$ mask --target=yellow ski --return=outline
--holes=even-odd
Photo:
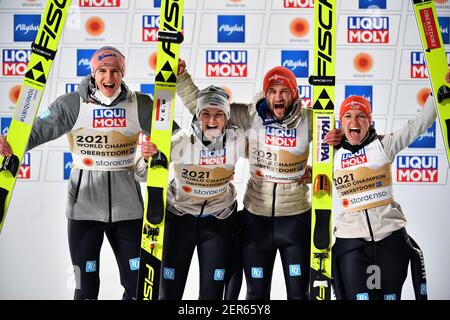
[[[32,51],[26,73],[23,81],[18,99],[7,137],[7,141],[11,146],[13,153],[12,157],[0,157],[0,233],[3,226],[13,190],[17,177],[17,173],[20,167],[28,142],[31,131],[40,103],[51,67],[54,60],[69,8],[71,4],[71,0],[49,0],[47,2],[36,38],[32,45]]]
[[[164,227],[171,147],[171,142],[175,103],[176,89],[176,80],[178,65],[179,49],[182,38],[182,19],[184,0],[161,0],[160,23],[158,38],[157,61],[150,141],[157,146],[159,151],[149,163],[147,182],[147,193],[144,211],[144,218],[141,245],[140,264],[137,295],[138,299],[151,300],[158,300],[164,233]]]

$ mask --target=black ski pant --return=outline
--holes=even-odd
[[[242,252],[243,264],[247,287],[246,300],[269,300],[270,296],[273,268],[277,250],[279,250],[282,264],[288,300],[306,300],[309,283],[311,215],[310,210],[302,214],[283,217],[265,217],[255,215],[245,210],[245,215],[242,236],[243,247]]]
[[[412,248],[407,235],[405,229],[400,229],[378,242],[366,241],[362,239],[351,239],[337,238],[333,248],[333,255],[334,261],[333,276],[335,284],[337,300],[400,300],[403,285],[407,276],[409,262],[411,258]]]
[[[219,219],[213,216],[195,216],[188,214],[180,216],[173,213],[168,210],[166,215],[160,288],[159,300],[181,300],[183,295],[194,250],[197,247],[199,267],[200,290],[199,295],[199,300],[222,300],[224,296],[225,277],[229,268],[233,239],[233,221],[236,215],[236,209],[227,219]]]
[[[74,295],[74,300],[97,299],[99,290],[100,281],[99,277],[100,261],[100,252],[104,236],[106,234],[115,256],[119,269],[121,283],[125,290],[122,299],[135,299],[136,297],[139,262],[141,233],[142,229],[142,219],[108,223],[93,221],[76,220],[68,219],[68,236],[70,252],[75,274],[76,283],[76,287]]]

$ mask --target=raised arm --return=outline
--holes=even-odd
[[[432,125],[436,118],[436,112],[433,98],[430,94],[422,110],[415,119],[408,121],[404,126],[390,134],[384,136],[381,140],[385,151],[391,161],[394,161],[396,154],[405,148],[414,141],[417,137],[426,132],[426,129]]]

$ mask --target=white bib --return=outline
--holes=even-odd
[[[111,171],[128,169],[133,167],[138,137],[140,131],[142,130],[139,123],[137,108],[137,100],[133,93],[132,99],[128,99],[113,107],[105,106],[92,103],[80,102],[80,111],[76,122],[72,130],[68,135],[69,147],[72,153],[74,166],[75,168],[91,170],[104,170]]]
[[[377,139],[353,154],[344,148],[339,149],[336,153],[334,160],[334,183],[340,198],[344,212],[353,212],[385,205],[394,201],[393,197],[391,167],[390,161],[384,151],[380,141]]]
[[[277,124],[272,124],[264,126],[262,120],[259,116],[255,116],[252,126],[248,133],[249,145],[248,156],[252,178],[277,183],[291,183],[303,175],[305,171],[309,154],[309,147],[308,124],[306,117],[293,128],[285,128]]]

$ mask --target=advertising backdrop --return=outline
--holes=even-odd
[[[262,80],[266,71],[277,64],[291,69],[297,78],[302,106],[309,107],[312,100],[312,90],[307,80],[312,71],[313,39],[313,0],[185,0],[184,37],[180,55],[186,61],[188,70],[200,88],[213,84],[227,88],[234,102],[249,102],[262,87]],[[409,0],[344,0],[338,2],[336,77],[336,105],[347,96],[357,94],[366,97],[373,105],[373,122],[379,134],[388,134],[415,117],[422,107],[430,91],[426,67],[413,12]],[[67,222],[65,216],[67,185],[72,163],[66,138],[62,137],[26,153],[0,240],[0,299],[73,299],[74,279],[67,241]],[[96,48],[113,44],[125,54],[127,65],[125,81],[131,89],[152,95],[156,55],[156,35],[159,25],[160,0],[74,0],[42,101],[39,113],[43,113],[58,96],[75,90],[82,77],[89,73],[89,58]],[[408,220],[407,230],[423,248],[428,278],[428,294],[431,299],[450,299],[450,284],[447,272],[450,268],[450,199],[449,176],[439,123],[435,124],[396,157],[393,168],[394,194]],[[0,0],[0,131],[6,135],[31,51],[30,44],[35,38],[46,0]],[[116,263],[110,247],[105,239],[101,257],[100,272],[101,278],[100,299],[120,299],[122,292]],[[435,0],[446,49],[450,51],[450,4],[448,0]],[[247,160],[240,160],[233,181],[237,189],[240,209],[249,174]],[[184,298],[196,300],[198,293],[198,264],[194,255]],[[272,299],[286,299],[281,265],[277,257],[272,286]],[[191,117],[178,100],[175,120],[184,128],[190,125]],[[414,299],[409,276],[404,286],[403,299]],[[341,211],[339,201],[334,200],[335,216]],[[240,297],[245,296],[245,280]]]

